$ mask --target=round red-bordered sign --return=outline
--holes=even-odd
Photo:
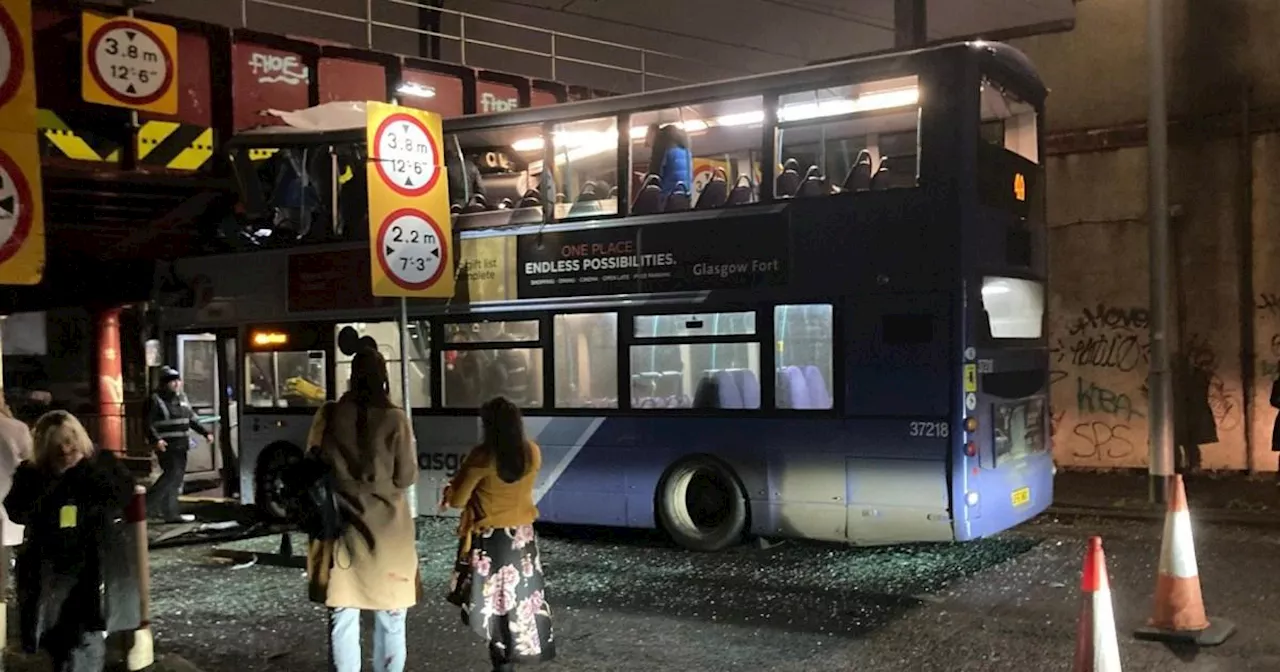
[[[0,263],[6,262],[18,252],[29,235],[32,227],[33,217],[33,197],[28,180],[14,160],[4,151],[0,149],[0,221],[11,216],[17,219],[0,246]]]
[[[0,74],[0,107],[11,101],[16,94],[22,82],[25,70],[25,49],[22,35],[16,23],[4,7],[0,5],[0,39],[4,40],[3,48],[8,59],[8,66],[6,71]]]
[[[441,155],[436,141],[422,122],[413,116],[403,113],[394,113],[386,117],[379,125],[374,134],[375,147],[370,148],[380,178],[384,184],[400,195],[410,197],[422,196],[429,192],[438,181],[441,171],[437,164]],[[420,184],[413,184],[413,176],[423,174],[417,171],[429,171]],[[406,124],[398,133],[391,126],[397,123]]]
[[[408,291],[420,291],[429,288],[439,280],[448,262],[448,243],[440,226],[423,211],[412,208],[403,208],[390,213],[381,223],[374,243],[377,247],[377,257],[382,271],[396,286]],[[429,242],[433,235],[435,242]]]
[[[146,105],[155,102],[164,96],[173,84],[174,74],[174,59],[161,39],[155,32],[143,25],[127,19],[114,19],[100,26],[92,35],[87,46],[88,69],[97,86],[109,96],[121,103],[131,105]],[[101,71],[104,64],[98,62],[98,48],[110,32],[134,30],[143,35],[155,45],[160,59],[159,64],[164,70],[160,85],[155,90],[148,94],[137,96],[120,91],[109,84]],[[136,76],[134,73],[126,76]]]

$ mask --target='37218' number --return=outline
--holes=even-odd
[[[945,422],[909,422],[909,436],[916,437],[941,438],[949,438],[949,424]]]

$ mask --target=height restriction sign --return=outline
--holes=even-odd
[[[367,171],[372,279],[372,293],[376,296],[407,297],[451,297],[454,293],[454,257],[447,181],[441,148],[441,120],[438,114],[376,102],[367,102],[367,144],[370,156]]]
[[[44,229],[41,201],[40,160],[36,134],[0,131],[0,284],[30,285],[39,283],[42,277],[45,260]]]
[[[85,11],[82,16],[82,97],[87,102],[166,114],[176,114],[178,98],[176,85],[178,69],[176,29],[168,25],[126,17],[105,17]]]
[[[36,133],[36,108],[31,39],[31,11],[30,0],[0,0],[0,131],[11,131],[23,133]]]

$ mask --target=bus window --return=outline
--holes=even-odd
[[[994,426],[994,453],[996,465],[1000,465],[1006,460],[1018,458],[1047,449],[1044,430],[1044,403],[1042,397],[1023,401],[1008,403],[998,403],[993,405]]]
[[[631,191],[633,215],[696,209],[708,209],[756,202],[755,185],[759,182],[760,129],[763,118],[763,96],[755,96],[635,113],[631,117],[632,164]]]
[[[783,305],[774,308],[774,324],[776,356],[776,408],[785,409],[825,410],[833,408],[833,307],[828,304],[818,305]]]
[[[326,401],[328,392],[325,370],[325,355],[323,351],[277,351],[273,352],[253,352],[246,354],[246,405],[256,408],[305,408],[318,407]]]
[[[371,323],[338,323],[335,330],[335,378],[340,391],[345,390],[351,373],[351,362],[354,352],[351,343],[359,341],[372,342],[386,361],[391,400],[396,405],[404,407],[401,365],[399,323],[394,321]],[[430,358],[429,325],[424,321],[413,321],[409,323],[411,353],[409,370],[411,390],[411,401],[414,408],[431,408],[430,389]]]
[[[540,183],[543,138],[539,126],[498,128],[446,135],[444,152],[448,173],[451,210],[457,217],[458,226],[464,228],[481,228],[514,224],[538,223],[543,220],[542,208],[544,193],[555,194],[554,185]],[[464,175],[465,179],[454,177]]]
[[[553,129],[554,153],[554,165],[551,171],[558,190],[555,220],[596,217],[617,214],[617,159],[618,137],[617,118],[609,117],[558,124]],[[530,173],[540,175],[542,160],[530,161]],[[559,194],[564,194],[564,202],[560,202]]]
[[[553,323],[555,351],[555,405],[560,408],[617,408],[617,325],[618,317],[616,313],[555,315]]]
[[[760,409],[760,344],[742,339],[755,333],[755,312],[730,313],[655,315],[636,316],[633,327],[636,340],[651,338],[687,338],[689,342],[673,343],[668,342],[634,345],[630,348],[631,404],[636,409],[688,408]]]
[[[842,191],[856,191],[916,186],[918,173],[918,128],[919,122],[918,77],[912,76],[787,94],[779,97],[777,140],[779,167],[773,190],[777,198],[816,196]]]
[[[539,343],[539,322],[535,320],[519,321],[488,321],[445,325],[445,346],[441,354],[442,380],[442,405],[449,408],[477,408],[490,399],[501,395],[522,408],[537,408],[543,405],[542,347],[527,347]]]
[[[991,337],[997,339],[1039,339],[1043,336],[1044,298],[1044,284],[1037,281],[1003,277],[984,277],[981,293],[984,312],[987,317]]]
[[[1039,163],[1037,135],[1038,120],[1035,108],[1004,88],[988,79],[984,79],[981,88],[982,122],[980,137],[988,144],[1005,149],[1034,163]]]

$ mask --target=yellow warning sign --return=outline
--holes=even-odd
[[[1026,187],[1024,174],[1019,173],[1014,174],[1013,191],[1017,201],[1021,202],[1026,200]]]
[[[964,365],[964,390],[966,393],[971,392],[976,392],[978,388],[977,379],[977,368],[976,364],[971,363]]]
[[[0,131],[34,133],[36,126],[36,99],[31,34],[31,0],[0,0]]]
[[[41,166],[37,138],[34,133],[17,133],[3,130],[0,134],[0,284],[34,285],[41,281],[45,263],[45,234],[42,206]]]
[[[169,25],[127,17],[107,17],[85,11],[82,15],[82,97],[87,102],[166,114],[176,114],[178,106],[177,86],[178,72],[177,30]]]
[[[372,292],[376,296],[413,297],[452,297],[455,292],[455,251],[452,244],[451,214],[449,210],[447,178],[443,164],[441,118],[435,113],[376,102],[368,102],[366,124],[369,159],[367,170]]]

